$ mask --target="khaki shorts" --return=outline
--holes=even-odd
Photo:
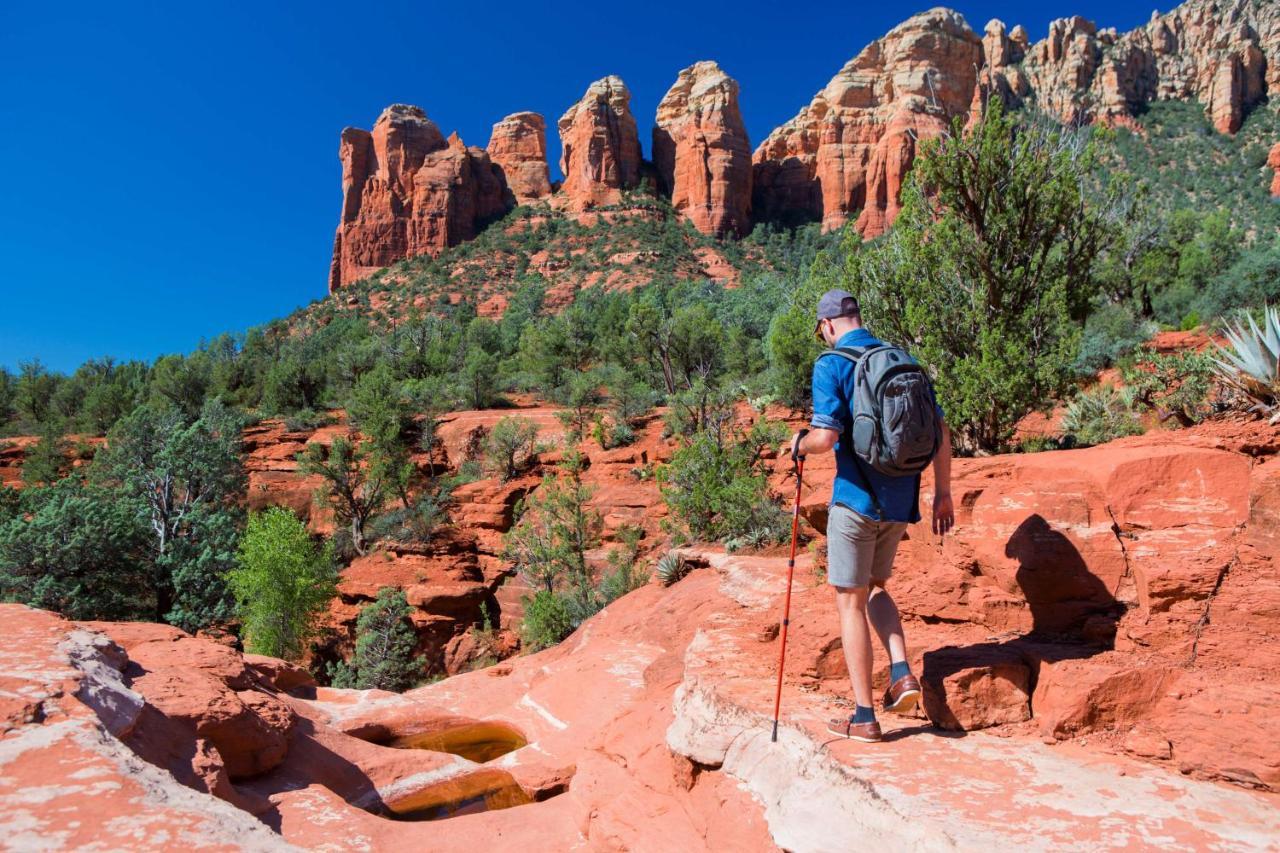
[[[883,522],[870,519],[842,505],[836,504],[830,507],[827,526],[828,566],[828,583],[834,586],[848,588],[866,587],[873,581],[885,581],[892,575],[892,566],[898,545],[908,525],[904,522]]]

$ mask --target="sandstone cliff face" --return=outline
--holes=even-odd
[[[423,254],[435,254],[474,236],[479,226],[507,210],[503,182],[483,149],[465,146],[454,134],[446,140],[420,108],[394,104],[382,113],[371,132],[353,128],[343,130],[340,147],[344,195],[341,219],[336,234],[329,282],[331,291],[403,258]]]
[[[491,161],[500,173],[515,204],[527,204],[547,197],[552,193],[546,151],[546,130],[544,117],[535,112],[520,112],[508,116],[493,126],[491,138],[486,150]]]
[[[744,235],[755,221],[820,221],[828,231],[852,220],[864,236],[880,235],[898,214],[901,185],[913,162],[918,142],[944,132],[956,116],[979,114],[992,97],[1011,107],[1034,107],[1066,123],[1130,124],[1145,104],[1162,99],[1197,100],[1220,132],[1235,133],[1250,109],[1280,89],[1280,4],[1267,0],[1192,0],[1124,35],[1077,16],[1055,20],[1045,38],[1032,44],[1025,29],[992,19],[980,38],[958,13],[938,7],[909,19],[857,55],[790,121],[774,130],[750,158],[735,83],[713,62],[700,62],[682,71],[658,107],[652,141],[656,180],[676,208],[704,233]],[[329,287],[337,288],[407,256],[437,252],[473,236],[483,224],[515,205],[549,198],[557,209],[579,214],[621,201],[623,191],[638,186],[650,165],[643,161],[628,90],[619,77],[598,79],[559,120],[564,185],[554,194],[546,161],[545,121],[535,113],[514,113],[496,124],[487,151],[446,139],[418,108],[395,104],[384,112],[371,132],[348,128],[342,135],[344,206],[335,242]]]
[[[713,62],[699,62],[681,72],[658,106],[653,138],[653,158],[662,191],[670,194],[673,207],[703,233],[745,235],[750,229],[750,213],[752,170],[750,145],[738,106],[738,85]]]
[[[913,17],[870,45],[846,65],[795,118],[775,130],[754,153],[754,208],[760,217],[775,219],[820,219],[825,230],[837,228],[856,215],[858,230],[867,237],[882,233],[898,212],[900,186],[914,158],[917,140],[939,135],[954,117],[969,110],[982,57],[982,42],[957,12],[937,8]]]
[[[565,112],[557,124],[563,148],[560,164],[564,177],[562,191],[566,208],[579,211],[620,202],[622,190],[638,186],[641,172],[641,150],[635,121],[630,110],[630,92],[619,77],[608,76],[591,84],[582,98]]]
[[[1147,25],[1120,36],[1112,29],[1099,30],[1090,22],[1078,17],[1053,21],[1048,37],[1030,48],[1024,67],[1039,106],[1063,121],[1125,123],[1144,104],[1161,99],[1196,100],[1203,104],[1215,127],[1222,133],[1235,133],[1248,110],[1280,83],[1280,5],[1262,0],[1192,0],[1164,15],[1154,14]]]

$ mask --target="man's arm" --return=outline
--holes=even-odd
[[[951,491],[951,434],[944,419],[941,426],[941,444],[933,461],[935,488],[934,498],[932,504],[932,529],[935,534],[944,535],[954,527],[954,509]]]
[[[835,430],[823,428],[812,428],[806,432],[793,435],[792,446],[793,455],[805,456],[816,453],[823,453],[831,451],[838,440],[840,433]]]

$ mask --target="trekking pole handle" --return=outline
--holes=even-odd
[[[807,435],[810,432],[808,428],[799,429],[798,438],[793,446],[791,458],[794,463],[804,458],[804,455],[799,453],[799,445]]]

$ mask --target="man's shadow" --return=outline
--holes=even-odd
[[[937,727],[953,730],[963,729],[955,709],[948,704],[944,683],[948,677],[975,667],[988,667],[992,677],[1021,681],[1026,670],[1026,696],[1033,695],[1042,664],[1071,659],[1084,659],[1114,648],[1116,626],[1125,609],[1099,577],[1091,571],[1076,546],[1039,514],[1032,514],[1019,525],[1006,543],[1005,554],[1018,562],[1015,581],[1029,607],[1033,624],[1029,632],[1007,640],[941,648],[924,653],[922,679],[925,683],[926,711]]]

